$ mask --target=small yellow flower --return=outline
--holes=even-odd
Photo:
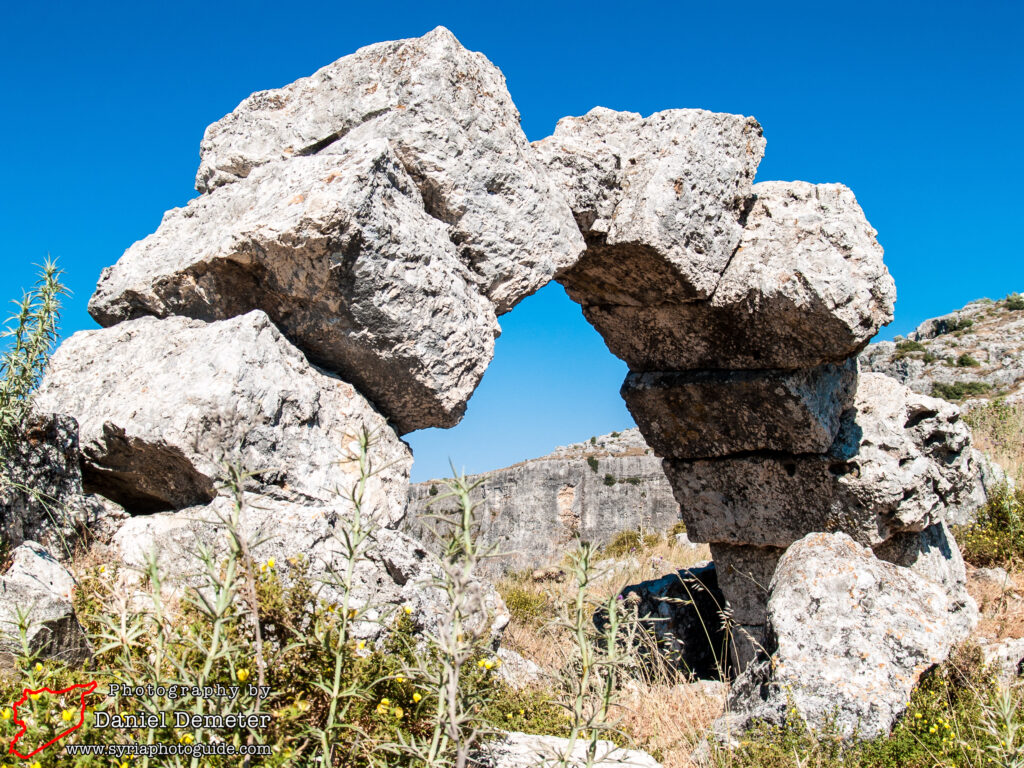
[[[513,714],[510,712],[506,714],[507,719],[511,719],[513,718]]]
[[[70,722],[74,718],[75,712],[74,710],[67,709],[62,712],[62,719],[66,722]]]
[[[418,692],[414,692],[412,698],[415,703],[417,703],[421,701],[422,697],[420,693]]]
[[[411,607],[407,605],[402,607],[406,615],[411,615],[413,611]]]
[[[41,768],[41,764],[38,760],[29,766],[29,768]]]
[[[381,703],[385,705],[390,705],[390,699],[388,698],[382,698]]]
[[[99,573],[105,573],[106,570],[105,565],[101,565],[99,568]]]
[[[483,665],[485,669],[489,670],[494,669],[495,665],[494,661],[490,659],[483,660]]]
[[[34,701],[38,700],[40,697],[40,693],[31,693],[30,695],[30,699]]]
[[[404,715],[404,710],[400,706],[393,708],[393,713],[396,718],[401,719]]]
[[[400,676],[396,676],[396,681],[399,683],[401,683],[405,681],[405,680],[404,676],[398,675]]]
[[[8,708],[4,708],[0,714],[0,719],[7,720],[11,718],[11,710]]]
[[[352,619],[356,618],[357,614],[358,613],[356,609],[350,609],[348,613],[348,619]]]
[[[239,682],[244,682],[248,679],[249,675],[249,671],[246,669],[239,669],[236,674],[236,676]]]
[[[934,725],[930,727],[929,732],[935,734],[938,730],[938,725]]]
[[[366,641],[364,640],[360,640],[357,644],[357,650],[361,651],[365,650],[366,646]]]
[[[525,714],[525,710],[524,709],[520,709],[519,711],[519,715],[521,715],[521,716]]]
[[[478,661],[478,666],[479,668],[483,668],[485,664],[485,661],[482,659]]]
[[[120,768],[129,768],[129,763],[126,761],[122,761],[120,765]]]
[[[43,672],[43,666],[41,663],[37,662],[34,667],[36,672],[39,673]]]
[[[191,734],[186,734],[181,737],[180,741],[187,745],[193,744],[194,738]]]
[[[276,563],[275,558],[271,557],[272,558],[269,558],[266,564],[268,568],[272,569],[274,568]]]
[[[914,714],[916,719],[921,719],[922,717],[922,713],[918,712]]]

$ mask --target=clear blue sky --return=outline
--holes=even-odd
[[[899,290],[895,322],[880,335],[885,339],[978,297],[1024,289],[1019,183],[1023,173],[1024,2],[858,2],[496,3],[196,2],[136,3],[7,3],[0,21],[0,67],[4,88],[0,140],[5,153],[0,190],[0,240],[3,244],[3,297],[15,297],[48,252],[59,258],[74,291],[64,321],[65,333],[94,326],[84,309],[101,268],[156,228],[165,209],[190,200],[202,131],[254,90],[282,86],[367,43],[422,34],[443,23],[470,49],[482,51],[504,71],[530,140],[550,135],[559,116],[582,114],[595,105],[647,113],[671,107],[697,107],[758,117],[769,144],[757,178],[844,182],[852,188],[876,229]],[[617,393],[625,372],[558,286],[550,286],[503,318],[495,359],[459,428],[412,434],[418,480],[444,473],[449,456],[473,472],[545,453],[554,446],[631,424]]]

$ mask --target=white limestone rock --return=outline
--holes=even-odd
[[[876,546],[902,531],[920,531],[977,506],[985,500],[975,466],[969,428],[963,423],[958,408],[944,401],[920,395],[882,374],[861,374],[854,407],[845,414],[839,434],[828,454],[818,456],[765,454],[700,461],[665,460],[665,467],[692,540],[784,548],[812,531],[843,531],[864,545]]]
[[[251,94],[231,113],[207,128],[202,142],[195,188],[204,193],[249,176],[255,168],[267,163],[321,152],[336,153],[372,138],[386,138],[421,191],[426,212],[445,224],[463,262],[474,272],[482,293],[493,302],[499,315],[549,281],[556,271],[574,262],[583,247],[567,204],[548,178],[520,127],[520,116],[506,88],[504,75],[482,54],[466,50],[450,31],[440,26],[423,37],[369,45],[285,87]]]
[[[595,762],[588,762],[589,739],[579,738],[570,750],[568,740],[560,737],[527,734],[518,732],[508,732],[495,739],[484,743],[473,757],[474,764],[480,768],[554,768],[559,765],[568,768],[583,768],[588,765],[597,768],[610,768],[614,766],[633,766],[637,768],[661,768],[661,764],[645,752],[616,747],[612,742],[604,740],[598,742]]]
[[[272,560],[287,583],[298,558],[309,563],[306,572],[320,601],[341,605],[343,593],[337,575],[345,572],[348,562],[342,536],[352,511],[341,501],[312,505],[247,494],[238,521],[238,531],[248,543],[253,559],[263,566]],[[366,544],[366,557],[357,562],[350,606],[361,610],[369,605],[354,631],[362,638],[379,638],[397,611],[407,608],[415,627],[434,633],[445,619],[446,597],[431,581],[441,573],[436,561],[418,541],[397,531],[378,527]],[[123,525],[111,543],[115,559],[130,568],[122,572],[126,589],[131,587],[150,554],[155,554],[166,585],[173,591],[205,586],[203,561],[197,556],[200,546],[209,547],[218,563],[229,553],[225,521],[232,519],[233,500],[221,496],[208,505],[135,517]],[[500,596],[490,584],[479,579],[470,585],[469,598],[475,607],[473,626],[481,627],[496,646],[510,617]]]
[[[36,398],[39,406],[72,414],[78,420],[86,490],[99,492],[135,512],[186,507],[212,500],[225,463],[239,462],[250,471],[264,471],[247,486],[286,501],[326,501],[350,491],[360,473],[353,459],[364,427],[373,437],[368,457],[379,473],[369,480],[366,494],[372,506],[365,511],[383,524],[396,525],[403,515],[412,452],[353,386],[315,368],[278,331],[262,311],[255,311],[232,319],[211,323],[183,318],[142,318],[107,329],[77,332],[56,351]]]
[[[953,645],[967,637],[953,617],[949,598],[940,585],[911,571],[880,560],[845,534],[813,533],[793,545],[781,559],[771,584],[766,642],[772,658],[752,665],[735,683],[729,700],[733,718],[720,722],[718,727],[742,728],[757,719],[778,723],[784,720],[790,707],[813,728],[821,728],[830,722],[844,737],[868,738],[888,732],[907,705],[912,688],[925,670],[945,659]]]
[[[22,643],[19,631],[19,611],[24,611],[29,623],[26,635],[30,653],[37,653],[39,659],[57,659],[72,667],[83,664],[91,658],[92,652],[85,634],[76,617],[72,601],[72,592],[75,586],[74,577],[44,548],[35,541],[25,541],[12,552],[10,567],[0,579],[0,667],[14,672],[15,659],[22,654]]]
[[[474,278],[449,238],[448,227],[425,210],[423,197],[394,150],[382,139],[373,139],[342,155],[304,157],[264,164],[241,180],[168,212],[156,233],[134,244],[115,265],[104,270],[89,305],[92,316],[104,327],[144,315],[182,315],[210,321],[228,318],[257,309],[265,311],[285,335],[315,361],[356,385],[403,432],[429,426],[454,426],[493,355],[494,338],[500,333],[492,303],[479,294]]]

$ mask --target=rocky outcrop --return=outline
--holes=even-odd
[[[975,301],[952,313],[925,321],[906,337],[872,344],[860,355],[862,369],[883,373],[900,381],[915,391],[952,400],[985,400],[999,396],[1011,401],[1024,400],[1024,298],[1014,294],[1000,301],[983,300]]]
[[[812,531],[844,531],[864,545],[876,547],[902,531],[922,531],[959,509],[976,507],[984,498],[975,467],[969,431],[955,406],[911,391],[887,377],[876,374],[862,374],[853,409],[847,410],[837,439],[827,454],[807,456],[760,455],[691,462],[666,460],[666,470],[676,492],[689,535],[694,540],[783,548]]]
[[[91,658],[92,652],[85,634],[76,617],[72,602],[72,591],[76,583],[70,573],[45,549],[35,541],[25,541],[12,552],[10,566],[0,580],[0,667],[16,672],[15,661],[22,656],[23,650],[19,613],[27,619],[25,635],[29,653],[40,659],[57,659],[72,667],[83,664]]]
[[[679,520],[679,510],[659,460],[634,428],[557,449],[550,455],[469,478],[470,482],[483,481],[473,494],[478,505],[479,535],[482,544],[495,546],[503,556],[484,564],[492,575],[539,567],[559,559],[577,538],[598,545],[607,544],[617,532],[625,530],[666,530]],[[447,491],[443,481],[435,480],[410,486],[406,531],[423,537],[431,516],[454,506],[454,502],[441,498]]]
[[[352,513],[342,501],[319,506],[248,495],[237,521],[237,530],[248,543],[253,560],[258,564],[273,563],[287,581],[292,568],[302,559],[306,562],[316,596],[328,604],[340,604],[343,594],[336,574],[344,573],[349,560],[344,538]],[[354,631],[362,638],[376,638],[383,633],[395,611],[408,608],[415,627],[435,633],[445,615],[447,599],[443,591],[432,584],[441,573],[438,564],[421,543],[397,531],[377,527],[365,547],[365,556],[357,561],[350,604],[354,609],[369,605]],[[155,555],[165,583],[172,589],[205,586],[205,567],[199,551],[204,546],[212,552],[214,564],[222,561],[229,551],[227,522],[232,520],[233,499],[221,496],[208,505],[135,517],[122,526],[111,544],[117,560],[129,566],[128,583],[136,580],[149,555]],[[491,585],[479,579],[471,585],[470,602],[476,606],[476,621],[487,627],[496,646],[509,617],[501,598]]]
[[[946,592],[940,584],[879,559],[845,534],[810,534],[792,546],[781,559],[771,584],[766,639],[771,658],[753,665],[735,682],[730,699],[731,717],[717,723],[720,730],[739,728],[755,719],[783,723],[792,711],[814,728],[833,727],[844,736],[866,738],[887,732],[905,709],[911,691],[922,672],[945,658],[952,646],[967,636],[957,629]]]
[[[473,758],[474,764],[482,768],[532,768],[549,765],[564,765],[568,768],[583,768],[588,765],[597,768],[609,768],[613,766],[634,766],[638,768],[660,768],[661,764],[645,752],[617,747],[612,741],[601,740],[597,742],[596,761],[592,762],[588,760],[589,739],[579,738],[570,750],[569,740],[563,738],[513,732],[509,732],[483,744]]]
[[[0,477],[0,537],[7,547],[17,547],[27,541],[39,541],[57,557],[65,561],[78,548],[92,539],[109,537],[125,514],[119,506],[95,495],[84,492],[79,461],[79,430],[75,419],[65,415],[34,412],[24,422],[3,461]]]
[[[440,27],[422,38],[379,44],[358,51],[283,89],[255,93],[205,133],[196,185],[205,195],[166,215],[157,232],[131,247],[114,267],[105,270],[90,304],[90,313],[104,326],[146,314],[177,314],[213,321],[261,308],[295,344],[322,365],[357,385],[400,431],[456,424],[493,353],[497,317],[575,261],[583,246],[569,210],[540,167],[524,135],[501,74],[483,55],[466,51],[448,31]]]
[[[404,492],[412,457],[408,447],[352,385],[315,368],[280,333],[262,311],[257,311],[213,324],[184,318],[142,318],[102,330],[78,332],[55,353],[36,399],[37,406],[70,413],[79,421],[85,486],[139,513],[193,506],[213,500],[226,464],[239,463],[257,475],[249,489],[286,500],[320,502],[348,493],[359,477],[358,438],[364,429],[373,436],[368,458],[379,473],[370,479],[366,492],[375,504],[374,514],[382,523],[396,525],[404,511]]]

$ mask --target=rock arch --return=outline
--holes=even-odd
[[[784,548],[812,532],[845,533],[877,553],[945,581],[951,614],[970,614],[955,558],[927,559],[925,541],[945,540],[945,515],[972,502],[970,437],[954,408],[873,376],[858,377],[855,355],[891,316],[896,293],[874,234],[850,190],[841,185],[753,181],[766,144],[754,118],[683,109],[642,116],[601,109],[560,122],[553,136],[530,146],[500,72],[483,55],[466,51],[450,32],[440,27],[421,38],[371,45],[283,88],[255,93],[205,132],[196,186],[201,197],[166,214],[157,232],[134,245],[102,275],[88,308],[104,329],[75,335],[57,354],[38,402],[79,418],[85,463],[97,474],[110,470],[114,447],[103,435],[116,431],[119,478],[145,477],[156,455],[173,453],[193,484],[210,473],[211,435],[220,435],[219,450],[257,458],[281,470],[259,489],[295,503],[323,503],[312,486],[324,463],[306,446],[347,439],[357,422],[372,421],[382,435],[378,450],[393,470],[381,480],[382,518],[392,525],[402,514],[397,488],[408,479],[409,453],[398,435],[425,426],[456,424],[492,355],[500,315],[553,278],[559,280],[630,372],[621,391],[647,440],[661,455],[694,537],[711,542],[735,619],[758,634],[766,623],[766,585]],[[139,370],[130,388],[149,391],[150,409],[129,409],[111,388],[112,370],[131,344],[156,357],[156,371]],[[158,375],[169,356],[181,362],[175,376]],[[249,393],[240,409],[232,386]],[[135,467],[123,446],[138,447]],[[222,345],[197,343],[203,332]]]

